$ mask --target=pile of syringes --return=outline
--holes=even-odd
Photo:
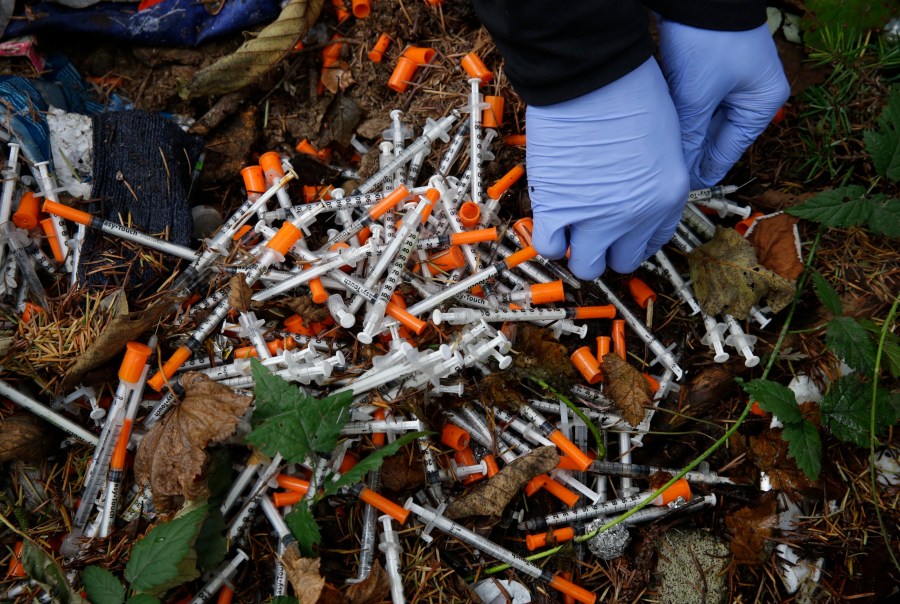
[[[352,392],[352,416],[337,451],[290,467],[278,456],[269,463],[248,462],[239,470],[222,508],[232,559],[214,589],[230,582],[248,556],[238,548],[250,527],[267,520],[282,549],[293,539],[282,518],[291,506],[308,504],[322,476],[347,470],[358,449],[390,442],[408,431],[433,430],[436,436],[419,438],[407,458],[422,466],[424,481],[402,505],[381,494],[379,470],[346,493],[363,514],[353,583],[367,579],[381,551],[394,604],[404,603],[403,544],[417,537],[400,527],[419,524],[421,538],[429,542],[442,534],[474,551],[462,574],[467,581],[495,561],[581,602],[594,602],[596,596],[545,565],[525,559],[528,550],[563,541],[587,542],[597,556],[619,556],[628,533],[621,527],[715,504],[714,486],[733,483],[707,470],[692,472],[621,525],[614,540],[605,531],[593,536],[589,527],[645,502],[653,492],[648,477],[680,470],[632,463],[632,453],[649,431],[654,408],[648,407],[643,421],[633,427],[616,414],[604,389],[601,361],[606,354],[625,356],[626,335],[640,340],[651,353],[646,375],[658,405],[684,376],[677,351],[660,341],[636,313],[653,297],[639,281],[632,288],[636,305],[628,304],[602,280],[582,284],[560,264],[541,258],[530,245],[530,220],[504,221],[501,200],[525,172],[515,165],[489,187],[484,182],[497,132],[481,126],[485,103],[480,89],[491,72],[480,72],[467,80],[467,104],[425,124],[417,136],[396,110],[380,144],[380,169],[350,190],[329,189],[300,204],[295,189],[303,180],[286,157],[271,151],[242,171],[247,199],[198,250],[176,245],[58,202],[47,165],[37,165],[39,192],[22,194],[12,224],[8,222],[18,181],[17,147],[9,144],[0,209],[0,285],[24,312],[28,303],[45,309],[50,303],[38,271],[77,273],[79,243],[86,227],[151,248],[182,261],[170,291],[175,302],[166,320],[184,331],[128,344],[112,404],[96,433],[1,381],[0,393],[95,447],[62,553],[75,560],[92,538],[103,538],[141,515],[153,519],[152,490],[142,485],[122,490],[125,453],[178,402],[184,372],[200,372],[236,391],[253,393],[250,356],[310,396]],[[557,399],[534,398],[518,409],[505,409],[482,397],[467,378],[499,373],[514,363],[516,353],[503,324],[530,322],[565,344],[586,383],[564,393],[615,442],[615,462],[596,458],[585,421]],[[524,493],[557,505],[560,511],[536,516],[519,496],[506,512],[528,537],[494,541],[445,516],[443,510],[470,487],[484,483],[517,459],[545,445],[558,450],[560,466],[529,481]],[[732,316],[703,316],[687,282],[662,250],[645,267],[668,280],[692,313],[701,314],[715,362],[725,362],[729,345],[754,366],[753,338]],[[686,252],[712,236],[714,226],[699,206],[748,219],[748,212],[723,198],[733,187],[693,191],[673,243]],[[457,401],[439,416],[416,417],[397,401],[417,391]],[[283,297],[306,295],[324,310],[325,319],[268,312]],[[233,309],[228,295],[236,274],[252,292],[252,305]],[[576,293],[583,288],[599,293],[601,306],[576,305]],[[288,590],[281,567],[273,574],[272,595],[284,595]],[[45,255],[34,231],[42,223],[54,256]],[[599,334],[595,348],[581,343],[592,323]],[[753,318],[763,326],[769,319],[757,308]],[[49,218],[28,220],[38,206]],[[375,353],[361,358],[360,343]],[[65,400],[77,403],[80,390]],[[690,484],[704,493],[692,497]]]

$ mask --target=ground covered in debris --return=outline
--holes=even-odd
[[[686,376],[660,401],[648,432],[630,452],[632,462],[680,470],[712,448],[704,463],[735,484],[693,484],[693,500],[714,494],[716,504],[629,527],[630,541],[619,556],[603,561],[580,543],[564,542],[554,555],[535,562],[551,572],[572,572],[573,580],[605,602],[883,601],[897,595],[900,507],[896,423],[900,353],[894,322],[900,283],[898,208],[900,188],[900,43],[879,31],[883,24],[860,22],[860,32],[835,27],[825,2],[771,3],[803,18],[806,45],[794,42],[785,17],[774,35],[793,90],[784,115],[763,134],[723,183],[743,186],[728,199],[768,216],[796,206],[807,209],[758,221],[749,238],[761,266],[792,286],[766,326],[742,320],[760,363],[750,368],[739,353],[718,364],[703,339],[706,329],[663,276],[643,269],[636,274],[659,294],[650,313],[631,303],[627,275],[605,274],[605,281],[675,354]],[[166,113],[204,138],[205,159],[190,188],[190,204],[209,206],[226,218],[247,199],[240,172],[271,150],[289,158],[300,178],[289,186],[293,197],[322,195],[328,185],[350,191],[378,168],[380,143],[395,108],[418,135],[426,124],[468,104],[469,87],[460,60],[474,51],[496,75],[481,92],[506,98],[506,108],[483,180],[488,186],[525,160],[525,148],[506,138],[524,133],[524,108],[504,78],[501,59],[467,2],[378,1],[367,19],[346,19],[327,1],[298,46],[253,83],[230,93],[187,97],[196,73],[236,51],[250,33],[187,49],[141,48],[41,38],[41,51],[63,51],[101,94],[118,94],[145,111]],[[136,540],[168,519],[184,499],[207,499],[217,508],[241,466],[268,463],[266,445],[278,437],[255,422],[256,437],[238,421],[252,399],[200,384],[179,397],[178,417],[135,460],[122,492],[143,478],[151,483],[159,515],[137,514],[105,538],[92,540],[74,561],[58,555],[59,540],[68,533],[93,447],[76,442],[60,450],[63,434],[9,402],[0,407],[0,459],[8,469],[0,480],[0,541],[11,570],[0,585],[2,592],[26,585],[14,601],[28,602],[41,591],[13,569],[13,547],[24,540],[43,552],[41,583],[57,587],[60,601],[76,601],[83,582],[74,574],[72,593],[64,593],[50,557],[62,564],[62,574],[100,566],[141,592],[137,570],[127,567]],[[172,321],[172,258],[111,239],[89,270],[107,276],[105,289],[69,290],[67,277],[46,285],[52,307],[26,321],[12,304],[4,304],[2,379],[43,402],[87,385],[109,403],[124,342],[158,335],[161,364],[197,324],[185,311]],[[610,320],[595,320],[583,339],[516,322],[503,326],[515,362],[486,376],[472,367],[462,372],[463,397],[420,388],[369,401],[441,432],[446,412],[474,399],[513,412],[534,396],[552,399],[586,383],[568,359],[576,349],[610,333]],[[287,566],[299,601],[373,603],[390,600],[388,578],[379,561],[369,579],[356,585],[364,507],[345,492],[316,500],[313,512],[321,539]],[[495,575],[499,592],[512,601],[519,581],[536,602],[559,601],[560,594],[513,570],[494,574],[491,554],[434,531],[428,544],[409,523],[399,528],[403,585],[408,602],[479,602],[473,586]],[[472,508],[447,514],[516,554],[531,556],[513,513],[524,508],[528,519],[565,509],[545,488],[526,498],[523,480],[546,471],[498,474],[493,492],[452,488]],[[271,598],[278,544],[265,517],[258,513],[238,542],[249,557],[232,578],[235,602],[262,602]],[[381,493],[400,503],[426,487],[421,448],[408,443],[384,461]],[[252,310],[272,326],[297,313],[310,328],[328,321],[328,313],[305,294],[257,305],[233,287],[232,307]],[[188,545],[202,570],[214,569],[225,559],[225,519],[195,521]],[[671,245],[666,251],[680,273],[739,288],[732,255],[703,263]],[[398,57],[407,46],[431,48],[436,53],[400,94],[386,87]],[[171,603],[197,593],[204,581],[178,562],[169,586],[144,592]],[[530,213],[526,174],[501,198],[499,229]],[[660,379],[663,370],[633,329],[626,329],[627,365]],[[644,413],[651,396],[639,383],[614,396],[617,414]],[[390,349],[378,339],[371,347],[354,343],[345,351],[347,366],[361,370]],[[458,327],[431,324],[415,343],[421,351],[457,341]],[[602,444],[589,437],[590,448],[616,462],[623,453],[617,431],[603,431]],[[565,306],[605,305],[609,300],[594,284],[585,284]],[[315,333],[330,354],[350,336],[332,324]],[[204,352],[231,357],[236,339],[212,338]],[[381,63],[367,55],[382,32],[392,37]],[[671,477],[664,473],[634,480],[640,491],[653,490]],[[92,426],[87,401],[66,409],[81,425]],[[328,240],[326,219],[309,233],[311,250]],[[26,61],[4,59],[4,72],[32,76]],[[437,143],[422,172],[433,173],[446,145]],[[713,223],[732,228],[741,217],[712,214]],[[363,458],[377,449],[366,434],[356,448]],[[406,282],[399,289],[410,305],[422,297]],[[229,275],[209,282],[206,294],[226,287]],[[243,250],[228,258],[233,266],[250,262]],[[611,478],[608,499],[619,497],[620,479]],[[697,291],[705,306],[727,303]],[[450,449],[435,436],[432,451],[443,454]],[[296,150],[304,139],[313,147],[310,154]],[[137,272],[153,276],[136,283],[129,278]],[[142,560],[163,564],[143,550]]]

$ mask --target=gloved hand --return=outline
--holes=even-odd
[[[765,24],[748,31],[714,31],[688,26],[657,16],[662,67],[680,120],[684,153],[690,176],[691,190],[716,185],[764,129],[787,99],[790,91],[774,42]]]
[[[534,218],[533,245],[542,256],[551,259],[561,259],[570,245],[569,268],[576,277],[587,280],[601,275],[607,266],[620,273],[632,272],[643,261],[670,240],[686,203],[688,190],[687,176],[681,148],[678,119],[661,72],[652,58],[635,70],[606,86],[570,101],[547,106],[528,106],[526,114],[528,184]]]

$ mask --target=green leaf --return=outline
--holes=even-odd
[[[379,468],[382,464],[385,458],[396,454],[402,447],[420,437],[432,434],[429,432],[417,432],[405,434],[393,442],[371,452],[366,458],[359,461],[348,471],[342,474],[337,481],[326,481],[324,489],[324,496],[335,494],[340,488],[361,482],[369,471]]]
[[[843,313],[841,300],[837,293],[828,281],[818,272],[813,272],[812,277],[813,285],[820,300],[823,304],[833,316],[838,317]]]
[[[134,545],[126,568],[125,575],[133,590],[155,595],[201,576],[196,567],[197,554],[193,547],[208,512],[207,506],[203,506],[192,510],[168,522],[157,525]]]
[[[871,389],[858,379],[857,375],[848,375],[833,383],[820,403],[820,411],[822,423],[827,428],[841,441],[853,443],[861,447],[868,447],[870,427],[870,403]]]
[[[111,572],[98,566],[92,565],[86,567],[82,574],[82,579],[84,587],[92,604],[123,604],[125,597],[125,587]]]
[[[883,196],[872,197],[871,204],[872,210],[868,222],[869,229],[876,234],[895,238],[900,236],[900,199],[891,198],[883,200]]]
[[[797,423],[803,420],[802,415],[797,404],[794,392],[782,385],[768,380],[756,379],[743,385],[743,388],[761,408],[776,415],[781,422],[786,425]]]
[[[287,596],[276,596],[271,599],[268,604],[299,604],[298,600],[295,598]]]
[[[891,375],[895,378],[900,377],[900,336],[890,330],[885,333],[885,338],[882,359],[882,367],[886,366]],[[876,350],[881,336],[882,327],[868,319],[864,318],[859,320],[860,324],[869,332],[873,334]]]
[[[30,540],[25,540],[23,546],[21,557],[23,568],[27,575],[37,583],[45,591],[52,596],[54,603],[65,604],[84,604],[85,600],[70,585],[62,569],[57,562],[40,547]]]
[[[816,222],[828,227],[849,227],[864,224],[870,217],[872,210],[872,206],[865,198],[865,189],[858,185],[853,185],[822,192],[799,205],[786,209],[786,213],[797,217]]]
[[[195,548],[199,567],[204,570],[215,570],[224,560],[226,553],[225,522],[220,509],[216,507],[210,507],[210,513],[202,525],[197,539],[195,543]]]
[[[301,463],[313,452],[326,453],[332,451],[337,444],[342,428],[349,418],[349,408],[352,402],[352,393],[348,391],[321,399],[306,396],[295,386],[291,385],[281,378],[272,374],[254,358],[252,369],[255,382],[256,406],[253,419],[256,428],[246,436],[246,441],[270,456],[280,453],[287,462]]]
[[[302,504],[294,507],[291,512],[286,515],[284,519],[293,536],[297,539],[298,548],[303,557],[317,557],[313,547],[321,542],[321,535],[313,513],[307,506]]]
[[[160,604],[160,600],[158,598],[151,596],[147,594],[136,594],[127,600],[126,604]]]
[[[826,344],[838,357],[843,359],[850,367],[867,374],[871,372],[874,366],[876,351],[875,343],[860,323],[851,317],[838,317],[828,322],[826,330]]]
[[[817,480],[821,470],[821,440],[815,425],[805,419],[799,422],[785,425],[781,436],[788,442],[788,453],[790,457],[794,458],[799,468],[812,480]]]
[[[895,182],[900,181],[900,86],[894,86],[890,93],[887,105],[878,120],[878,131],[865,131],[864,138],[866,149],[871,155],[877,173]]]

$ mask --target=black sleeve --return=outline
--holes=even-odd
[[[690,26],[706,29],[724,31],[742,31],[756,28],[766,22],[765,0],[643,0],[646,6],[666,18]]]
[[[492,37],[505,62],[506,75],[524,102],[533,105],[549,105],[575,98],[597,89],[625,75],[642,64],[652,55],[654,48],[648,32],[648,14],[638,0],[577,0],[565,3],[552,0],[474,0],[475,7],[481,21]]]

